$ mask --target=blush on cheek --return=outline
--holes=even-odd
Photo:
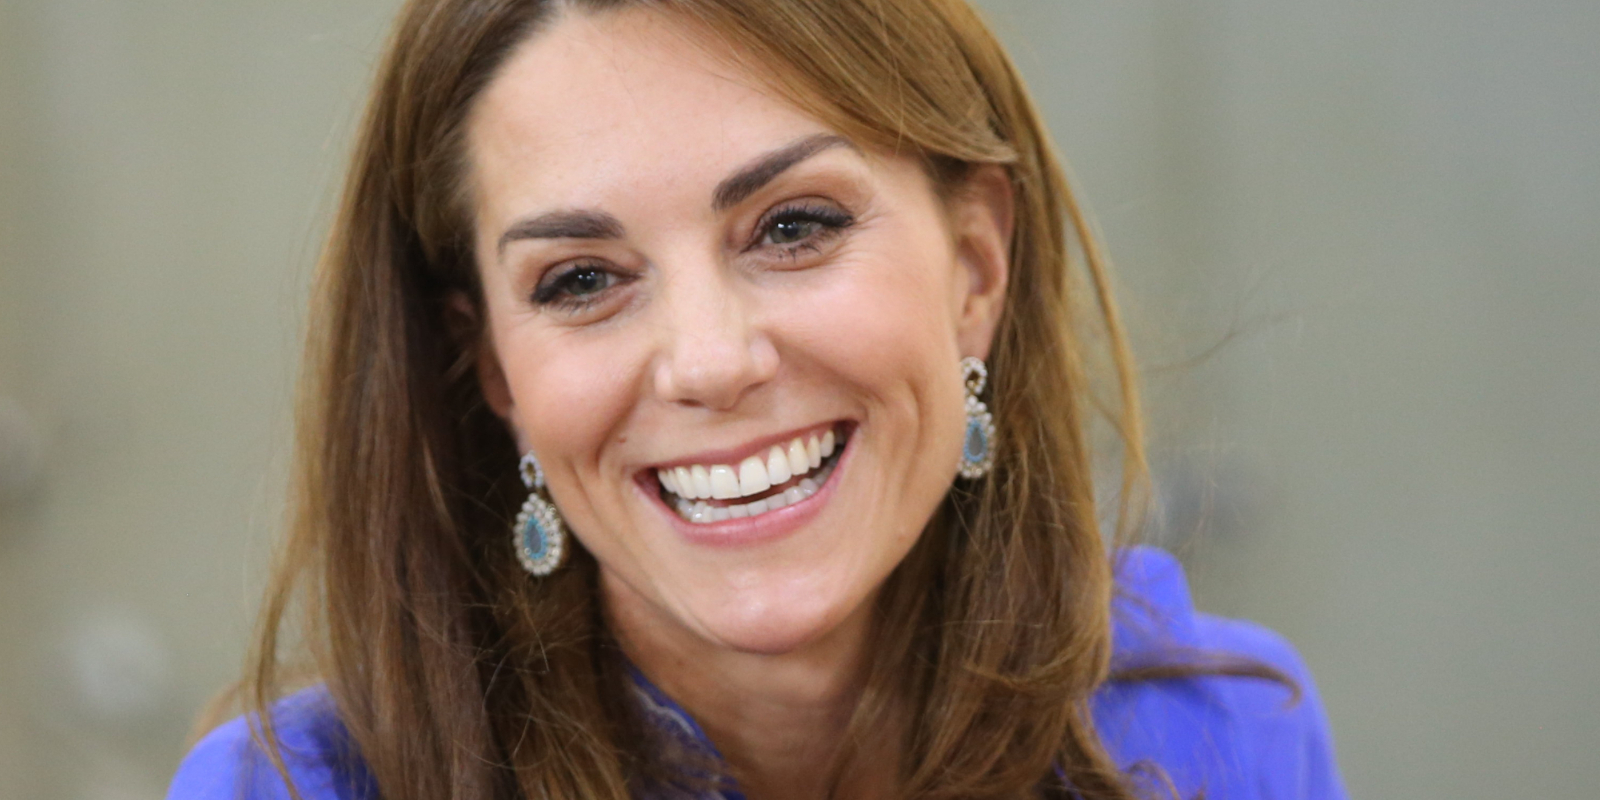
[[[957,320],[950,307],[948,279],[950,255],[937,247],[892,252],[864,252],[855,264],[841,265],[837,278],[805,304],[809,337],[817,344],[838,354],[832,361],[876,383],[889,376],[907,376],[931,369],[949,373],[959,357],[956,335]]]
[[[582,470],[596,466],[610,432],[616,429],[636,402],[625,365],[618,362],[626,355],[599,342],[574,343],[570,341],[530,349],[526,358],[505,365],[513,396],[517,422],[529,443],[546,463],[546,470],[554,475],[565,471],[563,467]]]

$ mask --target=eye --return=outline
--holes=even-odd
[[[772,248],[784,255],[796,255],[803,250],[813,250],[854,223],[854,216],[834,206],[817,203],[804,203],[780,207],[769,214],[758,227],[758,239],[754,246]]]
[[[774,221],[768,232],[767,238],[771,243],[780,245],[789,244],[801,241],[813,234],[822,227],[821,223],[812,220],[790,219]]]
[[[561,286],[571,295],[581,297],[599,292],[609,285],[609,275],[593,268],[579,268],[568,273],[561,279]]]
[[[551,306],[565,310],[581,309],[596,301],[609,290],[625,281],[624,277],[600,264],[581,263],[562,270],[556,270],[539,284],[533,295],[534,303],[541,306]]]

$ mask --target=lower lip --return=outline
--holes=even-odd
[[[789,536],[811,521],[829,501],[853,453],[856,436],[854,430],[845,442],[844,451],[839,456],[827,481],[812,495],[796,503],[754,517],[738,518],[706,523],[690,523],[665,504],[659,492],[640,487],[681,536],[692,544],[719,547],[730,547],[770,542]]]

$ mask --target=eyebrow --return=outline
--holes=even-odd
[[[850,140],[835,134],[815,134],[798,140],[758,157],[719,183],[713,193],[712,207],[716,212],[724,211],[747,199],[791,167],[823,151],[840,146],[859,150]],[[502,234],[497,243],[497,253],[502,256],[509,243],[530,239],[577,239],[614,240],[623,238],[625,228],[616,217],[604,211],[589,209],[569,209],[549,212],[516,222]]]
[[[528,239],[603,239],[612,240],[622,238],[624,230],[619,220],[610,214],[597,210],[580,209],[554,211],[516,222],[500,237],[497,247],[499,254],[503,255],[505,248],[513,241]]]
[[[825,150],[841,145],[856,151],[856,146],[846,138],[835,134],[816,134],[798,140],[757,158],[718,184],[713,194],[712,208],[717,212],[724,211],[745,200],[791,167]]]

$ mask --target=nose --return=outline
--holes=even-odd
[[[752,322],[754,302],[736,285],[737,277],[714,268],[680,273],[658,300],[665,323],[665,334],[654,374],[655,390],[660,398],[669,402],[717,410],[730,410],[752,391],[771,380],[778,370],[778,352],[766,332]]]

